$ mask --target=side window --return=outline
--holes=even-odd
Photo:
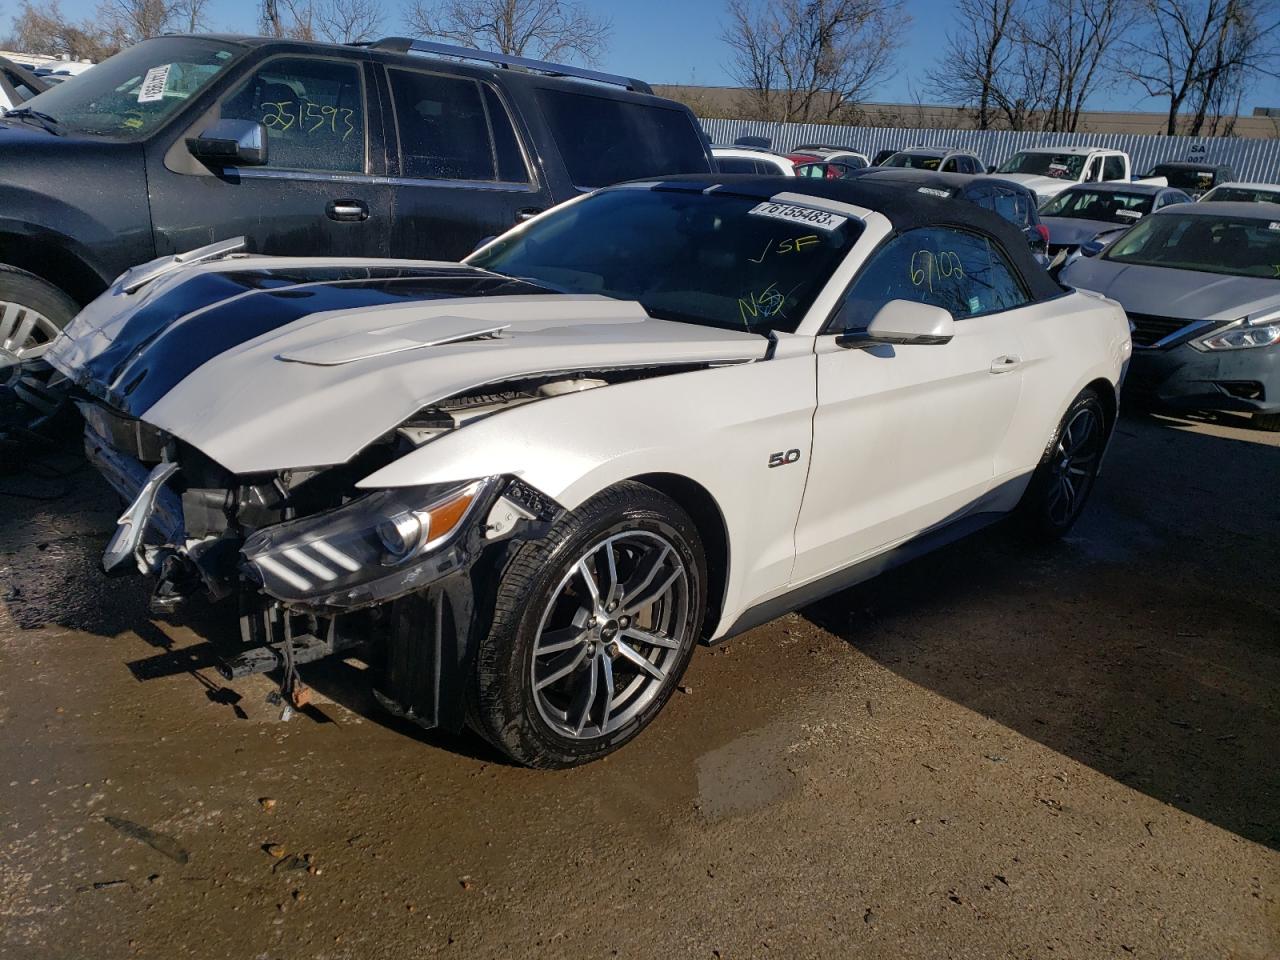
[[[732,157],[717,157],[716,162],[719,172],[730,174],[752,174],[759,173],[755,159]]]
[[[708,171],[703,135],[687,110],[651,104],[647,102],[577,93],[546,87],[538,90],[539,101],[573,184],[580,188],[594,188],[632,179]]]
[[[952,156],[947,158],[941,167],[941,172],[959,172],[957,167],[958,157]]]
[[[221,105],[221,118],[259,121],[267,128],[269,168],[315,171],[365,172],[365,106],[358,65],[319,59],[281,58],[264,64],[230,94]]]
[[[1025,304],[1030,299],[1003,255],[983,235],[947,228],[924,228],[906,232],[883,245],[857,274],[846,297],[841,319],[852,329],[864,328],[885,303],[897,299],[933,304],[948,310],[956,320],[994,311],[1009,309]]]
[[[1105,158],[1103,172],[1103,179],[1107,181],[1120,180],[1124,180],[1124,164],[1122,158],[1116,154]]]
[[[399,138],[402,175],[410,178],[443,180],[528,182],[528,176],[511,123],[497,96],[475,80],[392,68],[388,72]]]

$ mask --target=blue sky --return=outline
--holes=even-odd
[[[729,52],[721,41],[725,6],[722,0],[582,0],[588,8],[613,20],[613,38],[602,68],[656,82],[675,83],[730,84],[725,67]],[[913,88],[922,88],[925,72],[944,45],[955,7],[947,0],[909,0],[907,7],[913,19],[899,58],[900,69],[873,94],[872,100],[909,103]],[[210,18],[215,29],[236,32],[249,31],[257,21],[258,5],[252,0],[210,0]],[[1162,103],[1142,98],[1138,90],[1123,88],[1098,94],[1090,106],[1095,109],[1163,111]],[[1280,80],[1272,79],[1258,83],[1246,96],[1241,111],[1249,114],[1254,106],[1280,106]],[[92,15],[99,0],[62,0],[63,13],[78,18]],[[402,32],[397,2],[388,2],[387,34]]]

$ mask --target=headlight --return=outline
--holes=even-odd
[[[264,527],[248,539],[240,551],[269,594],[281,600],[305,600],[328,605],[352,605],[380,600],[431,580],[431,571],[422,569],[434,562],[447,566],[446,549],[466,531],[468,519],[493,498],[494,481],[487,479],[457,485],[403,488],[377,491],[328,512]]]
[[[1280,343],[1280,322],[1274,322],[1261,325],[1246,325],[1243,320],[1237,320],[1226,329],[1222,329],[1193,341],[1192,345],[1198,349],[1208,351],[1246,349],[1270,346]]]

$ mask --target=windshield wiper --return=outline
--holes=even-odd
[[[0,119],[6,119],[13,118],[25,121],[33,121],[47,132],[53,135],[61,135],[57,129],[58,119],[48,114],[26,107],[21,107],[6,112]]]

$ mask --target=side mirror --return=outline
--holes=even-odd
[[[220,119],[198,135],[186,140],[188,151],[196,158],[211,167],[246,165],[265,165],[268,161],[268,145],[266,128],[260,122],[238,119]]]
[[[478,241],[472,251],[474,253],[491,242],[496,239],[496,235],[491,235],[485,237]]]
[[[837,337],[837,345],[849,348],[863,348],[881,344],[912,345],[939,345],[948,343],[954,335],[954,320],[949,311],[934,305],[902,300],[892,300],[881,307],[865,330],[845,332]]]

